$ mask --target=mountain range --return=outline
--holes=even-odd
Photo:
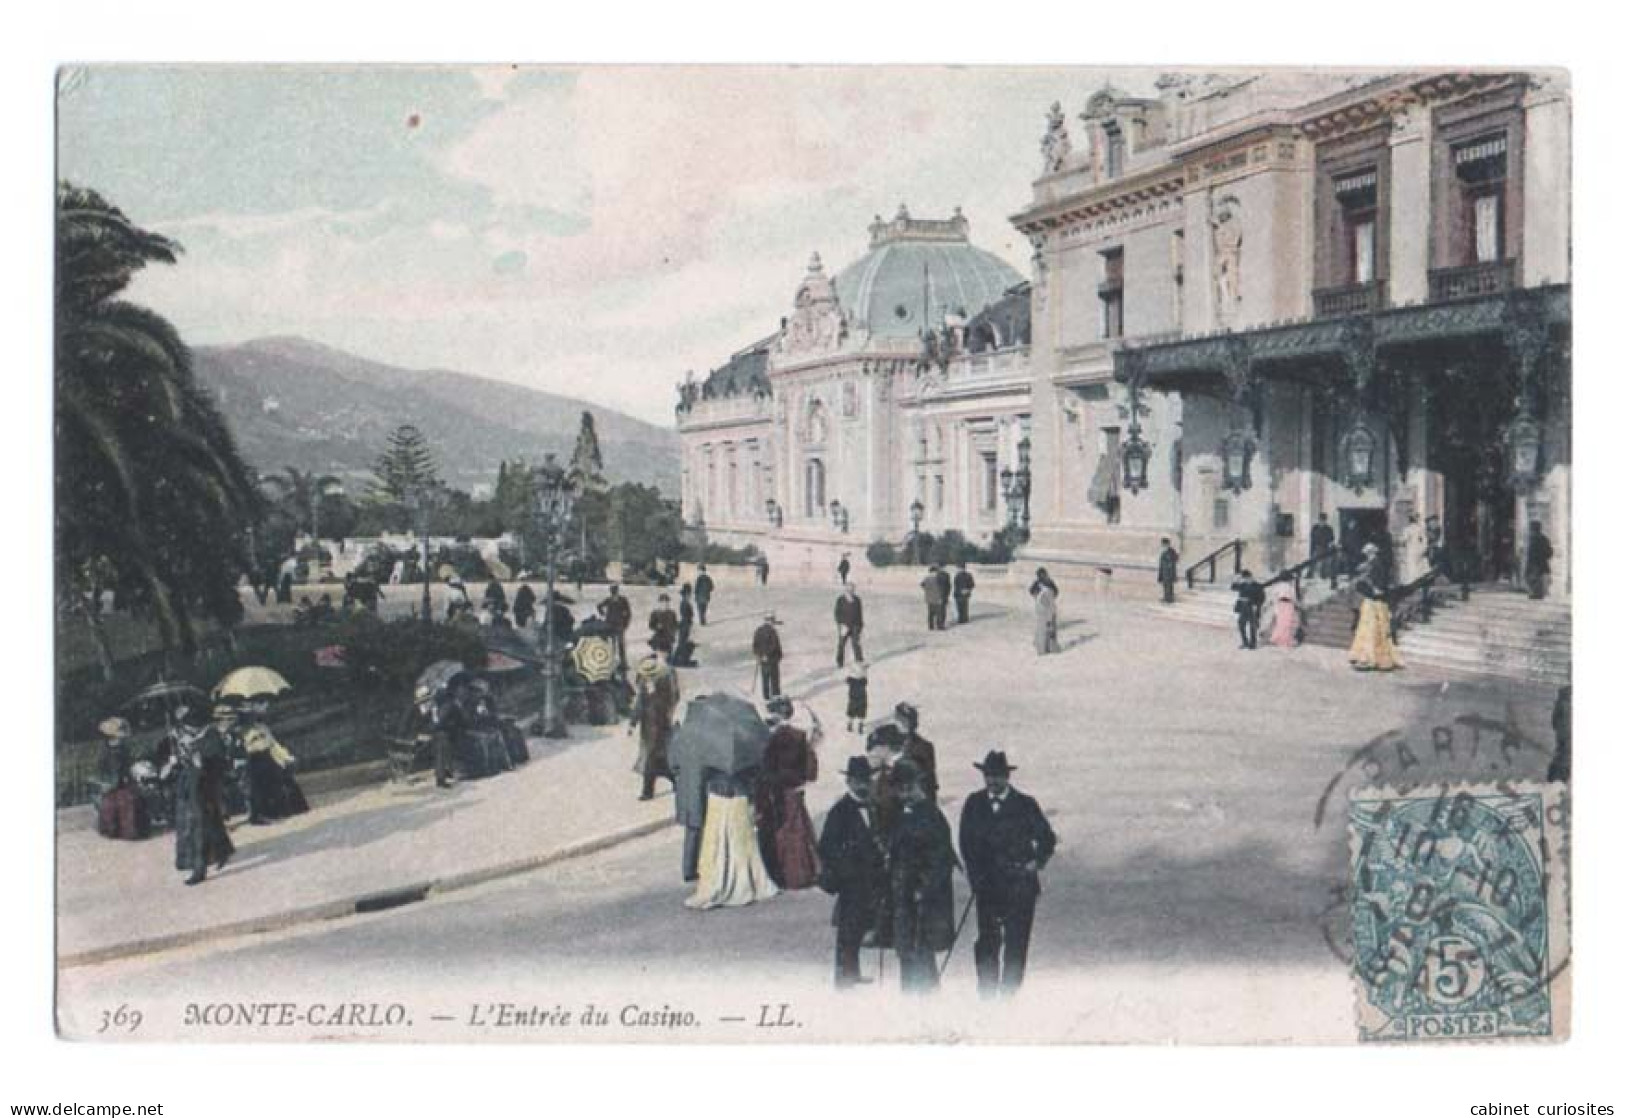
[[[679,477],[678,434],[604,407],[518,385],[449,370],[411,370],[375,362],[301,338],[272,337],[230,346],[195,346],[194,363],[198,382],[212,393],[229,422],[246,461],[264,474],[290,467],[334,475],[358,485],[369,477],[389,434],[401,424],[416,424],[432,447],[442,480],[465,491],[492,484],[503,459],[523,458],[534,463],[550,451],[566,462],[573,450],[583,411],[592,411],[608,479],[657,485],[667,496],[676,496]]]

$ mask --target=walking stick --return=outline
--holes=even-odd
[[[939,969],[939,975],[945,972],[967,920],[975,900],[974,892],[972,893],[957,924],[947,952]]]

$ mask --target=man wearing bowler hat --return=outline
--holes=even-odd
[[[976,903],[978,932],[974,947],[979,989],[984,997],[1014,994],[1022,983],[1037,899],[1040,892],[1039,874],[1054,852],[1057,839],[1037,801],[1010,786],[1010,775],[1015,769],[1002,751],[991,750],[976,768],[982,772],[986,788],[967,797],[959,825],[960,850]]]
[[[829,809],[818,844],[820,866],[818,886],[836,898],[832,921],[836,931],[835,987],[843,990],[861,982],[860,950],[866,937],[875,927],[883,895],[888,887],[885,848],[876,825],[872,795],[872,768],[867,756],[850,757],[844,771],[848,792]]]

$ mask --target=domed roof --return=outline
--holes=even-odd
[[[880,338],[917,338],[923,329],[939,327],[946,315],[974,316],[1024,278],[1002,259],[969,243],[967,221],[957,209],[948,220],[912,219],[904,206],[890,223],[877,217],[870,227],[870,251],[834,276],[837,297],[850,327]]]

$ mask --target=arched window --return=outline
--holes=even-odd
[[[805,504],[804,514],[810,518],[822,517],[825,506],[825,475],[824,464],[820,458],[809,458],[806,465]]]

